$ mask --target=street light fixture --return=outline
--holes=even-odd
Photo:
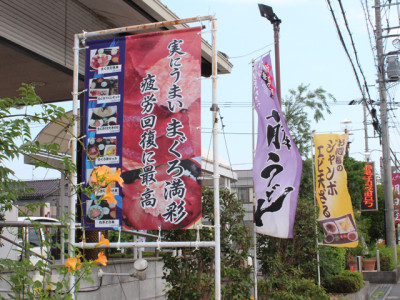
[[[282,21],[279,19],[273,11],[272,7],[262,4],[258,4],[261,16],[264,17],[270,21],[273,26],[274,32],[275,54],[275,67],[276,85],[276,89],[279,102],[280,104],[281,102],[281,95],[280,72],[280,68],[279,45],[279,26]]]

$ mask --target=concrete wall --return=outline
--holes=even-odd
[[[164,294],[165,282],[162,278],[163,272],[163,261],[156,259],[152,260],[148,259],[149,265],[146,274],[146,278],[143,282],[133,277],[123,276],[103,276],[102,285],[98,291],[90,292],[79,292],[77,299],[83,299],[109,300],[112,299],[134,299],[147,300],[154,299],[158,300],[165,299]],[[112,261],[105,267],[101,266],[101,269],[106,273],[130,273],[134,272],[133,264],[134,260],[121,260],[117,261]],[[93,285],[87,282],[83,282],[80,287],[81,291],[89,289],[90,290],[94,289],[95,286],[99,286],[100,280],[97,275],[98,270],[94,270],[92,277],[96,285]]]
[[[160,259],[152,258],[147,259],[149,264],[146,273],[146,280],[140,281],[135,277],[112,275],[105,275],[101,281],[98,276],[99,269],[106,273],[131,273],[135,271],[133,267],[134,259],[127,259],[115,261],[109,261],[106,267],[96,268],[92,269],[93,272],[91,276],[94,282],[94,284],[88,282],[82,281],[77,295],[77,299],[94,299],[98,300],[123,299],[157,300],[166,299],[164,295],[165,282],[162,278],[163,274],[163,263]],[[0,280],[0,298],[11,299],[8,295],[9,287],[4,280]],[[1,274],[6,277],[11,274]],[[54,281],[58,275],[54,275]]]

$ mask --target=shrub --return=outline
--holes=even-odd
[[[376,248],[379,250],[380,256],[380,267],[381,271],[389,271],[393,270],[396,266],[394,262],[393,254],[393,249],[384,245],[381,245]]]
[[[312,279],[298,278],[290,278],[285,281],[285,289],[281,289],[279,290],[273,289],[273,283],[269,281],[263,280],[258,280],[258,299],[262,300],[265,299],[271,299],[294,300],[319,299],[323,300],[325,299],[329,299],[324,289],[319,287]]]
[[[329,292],[334,293],[353,293],[359,291],[363,286],[363,277],[361,273],[346,270],[344,271],[338,275],[333,276],[330,283],[326,285],[326,288]]]

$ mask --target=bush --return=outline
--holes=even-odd
[[[363,277],[361,273],[346,270],[344,271],[338,275],[333,276],[330,283],[326,285],[326,290],[327,288],[328,292],[335,293],[353,293],[359,291],[363,286]]]
[[[300,278],[289,278],[285,283],[285,289],[277,290],[273,288],[273,283],[269,281],[263,280],[259,280],[257,288],[258,292],[258,299],[262,300],[265,299],[299,300],[314,299],[328,300],[329,298],[326,294],[325,290],[319,287],[314,281],[310,279]]]
[[[396,266],[394,262],[393,251],[393,249],[384,245],[382,245],[377,247],[378,251],[379,249],[380,257],[380,267],[381,271],[392,271]]]

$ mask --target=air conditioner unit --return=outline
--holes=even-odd
[[[400,78],[400,66],[398,56],[388,56],[386,60],[387,64],[387,69],[386,67],[387,72],[387,76],[389,81],[398,81]]]

